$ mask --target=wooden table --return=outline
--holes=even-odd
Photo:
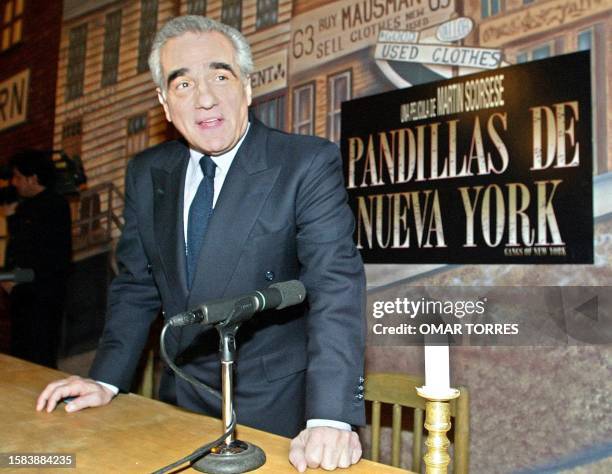
[[[179,459],[222,433],[220,420],[188,412],[174,406],[132,394],[121,394],[107,406],[70,413],[65,412],[62,405],[51,413],[35,412],[35,400],[48,382],[67,375],[63,373],[0,354],[0,453],[63,453],[76,455],[76,471],[90,473],[144,473],[151,472]],[[290,474],[295,471],[288,461],[289,439],[243,426],[238,427],[238,437],[261,447],[267,455],[267,463],[256,472],[261,473]],[[343,473],[381,474],[406,473],[407,471],[363,460],[350,468],[339,471]],[[29,472],[47,472],[48,469],[18,468],[15,472],[25,474]],[[72,469],[60,469],[57,474],[76,472]],[[188,467],[184,472],[198,472]],[[10,470],[0,469],[2,473]]]

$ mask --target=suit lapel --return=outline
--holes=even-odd
[[[184,182],[189,156],[189,149],[182,145],[177,145],[176,151],[171,154],[159,168],[151,168],[154,191],[154,231],[165,273],[169,285],[173,292],[180,288],[182,297],[176,301],[185,301],[188,293],[186,278],[186,261],[184,249],[183,210]]]
[[[238,263],[241,253],[251,229],[258,217],[263,205],[279,174],[280,167],[270,167],[266,158],[267,129],[255,120],[252,120],[250,129],[229,170],[208,226],[194,279],[193,290],[189,297],[189,305],[199,304],[208,299],[222,297]]]

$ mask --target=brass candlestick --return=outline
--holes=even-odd
[[[446,434],[450,429],[451,425],[450,418],[450,408],[449,401],[459,396],[459,390],[451,388],[441,390],[425,386],[416,388],[418,395],[426,399],[426,411],[425,428],[428,430],[429,434],[425,443],[427,451],[423,459],[426,467],[426,474],[447,474],[450,461],[450,457],[448,453],[449,441]]]

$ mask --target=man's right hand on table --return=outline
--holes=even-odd
[[[39,396],[36,405],[36,410],[41,411],[46,409],[47,412],[52,412],[59,402],[68,397],[73,398],[70,402],[66,404],[65,410],[69,412],[77,411],[84,408],[102,406],[110,403],[115,394],[110,389],[91,379],[87,379],[77,376],[70,376],[70,377],[49,383]]]

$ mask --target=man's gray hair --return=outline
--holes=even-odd
[[[250,47],[245,37],[237,30],[227,25],[206,17],[195,15],[187,15],[174,18],[166,23],[156,34],[152,45],[152,49],[148,59],[148,63],[153,80],[159,87],[163,91],[167,90],[163,75],[160,59],[160,53],[162,48],[168,40],[181,36],[186,33],[195,33],[218,32],[226,36],[233,44],[236,54],[236,58],[243,81],[246,81],[253,71],[253,61]]]

